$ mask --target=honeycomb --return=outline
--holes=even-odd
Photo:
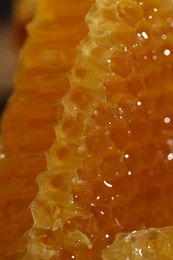
[[[166,228],[155,229],[151,228],[147,230],[143,230],[127,234],[118,234],[114,242],[103,254],[103,260],[114,260],[121,259],[140,260],[138,259],[145,260],[163,260],[163,259],[167,260],[171,260],[173,255],[173,245],[172,241],[173,231],[173,227],[164,227]],[[127,257],[128,254],[128,259]]]
[[[115,244],[112,244],[116,234],[138,230],[147,230],[127,235],[129,243],[124,257],[122,249],[119,259],[132,259],[133,247],[138,248],[138,240],[142,235],[141,244],[145,246],[145,237],[154,231],[160,240],[160,233],[172,234],[172,229],[148,229],[173,225],[173,178],[172,174],[173,160],[173,79],[172,75],[173,61],[173,2],[169,0],[126,0],[64,1],[46,0],[41,3],[34,23],[30,27],[30,37],[23,51],[16,80],[16,91],[7,109],[3,124],[3,136],[2,169],[6,167],[1,177],[3,185],[1,199],[4,225],[2,234],[4,255],[8,253],[5,245],[9,243],[16,248],[16,243],[8,242],[21,238],[24,232],[24,246],[20,252],[20,259],[61,259],[66,260],[73,259],[86,260],[109,259],[109,249],[116,253],[117,243],[121,243],[126,248],[121,239],[124,235],[117,235]],[[88,28],[88,33],[83,19],[88,11],[86,21]],[[172,251],[168,249],[167,259],[171,259]],[[27,210],[28,204],[32,213],[33,223],[30,215]]]
[[[17,259],[17,252],[23,249],[21,246],[26,240],[22,237],[24,232],[31,227],[33,222],[31,213],[28,207],[38,191],[38,187],[35,181],[37,175],[42,171],[47,170],[45,152],[50,148],[55,139],[54,126],[63,113],[63,106],[61,103],[61,99],[69,89],[69,82],[67,72],[73,65],[76,54],[76,47],[88,31],[84,18],[89,9],[91,4],[89,0],[76,1],[77,5],[66,0],[61,3],[61,1],[51,0],[42,2],[37,12],[37,17],[28,27],[29,38],[22,52],[15,81],[16,87],[15,91],[9,102],[7,109],[2,121],[2,133],[0,145],[0,250],[0,259]],[[68,16],[66,30],[62,27]]]

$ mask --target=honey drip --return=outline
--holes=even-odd
[[[62,260],[77,259],[81,260],[106,259],[109,252],[104,250],[113,243],[116,233],[173,225],[173,177],[172,173],[173,165],[173,79],[172,75],[173,63],[173,4],[171,0],[95,0],[86,18],[89,31],[87,35],[85,26],[82,22],[82,34],[75,30],[75,37],[71,31],[71,27],[81,28],[80,20],[84,19],[87,9],[91,5],[91,1],[67,1],[59,2],[50,0],[40,5],[40,15],[30,27],[31,35],[23,52],[16,81],[17,89],[4,118],[4,146],[14,173],[18,172],[17,162],[21,164],[23,157],[28,160],[30,168],[25,163],[22,169],[22,176],[32,175],[31,182],[34,189],[28,197],[26,206],[33,200],[30,206],[34,222],[30,229],[31,220],[26,223],[20,234],[25,230],[26,250],[21,252],[21,259],[58,259]],[[28,151],[46,156],[39,169],[31,168],[31,161],[38,157],[28,155]],[[22,110],[20,128],[16,121],[13,113],[19,114]],[[18,190],[24,182],[17,182],[16,178],[8,189],[18,183]],[[50,16],[45,10],[51,2]],[[54,8],[61,6],[66,14],[62,17],[62,10]],[[11,167],[7,178],[6,172],[3,178],[8,179],[11,174]],[[30,121],[28,114],[31,108],[33,110]],[[34,180],[37,175],[38,193]],[[51,120],[44,115],[50,111]],[[28,123],[22,120],[24,113]],[[77,50],[77,56],[75,47],[81,40]],[[18,149],[13,148],[16,141]],[[38,22],[41,15],[45,18]],[[109,249],[116,247],[116,242]],[[8,230],[4,228],[4,236]],[[66,27],[61,26],[66,21]],[[27,130],[32,125],[32,131]],[[50,36],[53,41],[49,43]],[[67,37],[66,28],[69,33]]]

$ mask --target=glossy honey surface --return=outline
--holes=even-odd
[[[160,229],[150,228],[145,230],[135,231],[131,233],[122,233],[117,235],[115,240],[113,244],[102,253],[103,260],[114,260],[121,259],[126,260],[124,259],[137,260],[164,260],[162,259],[169,260],[173,260],[173,244],[172,240],[173,232],[173,227],[165,227]]]
[[[11,241],[16,241],[25,233],[26,248],[21,254],[22,259],[68,259],[91,260],[101,259],[102,251],[113,242],[115,235],[121,232],[129,232],[146,228],[173,225],[173,169],[173,17],[173,4],[171,0],[127,0],[65,1],[45,0],[40,6],[35,21],[30,27],[30,37],[23,51],[16,79],[16,90],[4,116],[2,137],[3,145],[1,164],[2,172],[1,203],[3,228],[2,227],[3,254],[7,254],[7,249],[3,249],[10,241],[10,248],[14,245]],[[33,227],[31,216],[28,209],[29,204],[33,218]],[[84,21],[87,11],[86,25]]]

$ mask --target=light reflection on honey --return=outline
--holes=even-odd
[[[52,147],[47,154],[47,171],[43,171],[37,179],[39,186],[39,192],[33,202],[31,208],[34,219],[34,225],[26,234],[28,245],[28,250],[25,254],[27,260],[42,255],[44,259],[99,259],[103,249],[113,242],[115,235],[120,232],[128,232],[150,227],[160,227],[173,224],[172,214],[173,182],[172,170],[173,166],[173,79],[172,74],[173,58],[173,3],[169,0],[145,1],[119,0],[121,1],[97,0],[86,19],[89,26],[89,34],[79,46],[76,61],[72,64],[70,55],[70,60],[61,55],[62,61],[45,59],[45,53],[55,45],[49,46],[47,39],[43,49],[39,50],[39,44],[29,41],[23,56],[30,56],[30,48],[36,48],[35,54],[40,51],[42,56],[35,60],[40,77],[31,73],[29,83],[24,80],[24,76],[28,75],[28,66],[21,69],[17,78],[18,92],[15,98],[24,98],[32,90],[31,98],[35,97],[35,107],[38,100],[43,97],[39,92],[35,94],[34,86],[57,87],[52,93],[46,89],[49,94],[44,96],[43,103],[48,104],[46,100],[49,99],[49,108],[43,106],[43,111],[58,105],[61,116],[58,116],[59,122],[57,123],[55,112],[53,123],[47,129],[47,119],[41,117],[38,112],[39,130],[46,121],[46,129],[42,137],[35,140],[35,127],[30,135],[33,136],[31,142],[25,127],[26,135],[18,138],[24,142],[16,147],[19,154],[27,151],[28,147],[43,153],[54,143]],[[7,153],[11,144],[9,136],[16,137],[7,126],[12,119],[9,107],[4,124],[4,137]],[[35,159],[31,156],[25,158],[24,169]],[[66,90],[57,101],[58,87]],[[35,23],[35,30],[45,30],[45,26]],[[37,118],[33,119],[35,110],[30,114],[32,122],[37,126]],[[42,69],[42,61],[49,62],[48,69]],[[34,67],[33,59],[29,58],[31,63],[30,73]],[[65,45],[62,52],[66,53],[69,47]],[[45,141],[47,136],[51,136],[49,144]],[[84,14],[89,5],[87,1],[83,1],[86,7]],[[19,114],[21,102],[15,111]],[[42,73],[48,81],[42,81]],[[14,177],[13,185],[22,177],[18,177],[17,181]],[[19,155],[19,165],[23,161]],[[56,139],[53,128],[55,124]],[[40,38],[40,44],[45,41]],[[68,77],[65,73],[70,70]],[[57,75],[58,68],[60,76]],[[14,97],[12,102],[16,102]]]

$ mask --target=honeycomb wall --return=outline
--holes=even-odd
[[[54,125],[60,119],[64,109],[60,101],[69,88],[69,81],[67,72],[73,65],[76,54],[76,46],[87,32],[87,27],[85,23],[84,18],[91,4],[89,0],[79,1],[58,1],[52,0],[46,1],[42,0],[40,4],[35,19],[28,27],[29,38],[27,40],[26,45],[22,51],[15,81],[16,87],[14,93],[9,102],[2,123],[2,133],[0,147],[0,252],[0,259],[17,259],[17,254],[23,247],[22,243],[26,243],[23,234],[32,226],[33,221],[29,206],[39,190],[35,180],[38,174],[47,169],[45,152],[50,148],[55,139]]]
[[[173,224],[172,213],[172,189],[173,179],[172,175],[173,157],[172,107],[173,101],[172,55],[173,5],[171,1],[137,1],[131,0],[107,1],[96,0],[86,19],[89,29],[89,33],[79,46],[76,61],[70,73],[70,89],[61,102],[64,108],[62,117],[55,128],[56,140],[47,154],[47,160],[48,170],[40,174],[37,180],[39,184],[39,191],[31,206],[34,222],[33,228],[26,235],[28,239],[28,250],[24,258],[37,256],[41,259],[101,259],[102,250],[112,243],[116,234],[151,227],[159,227]]]

